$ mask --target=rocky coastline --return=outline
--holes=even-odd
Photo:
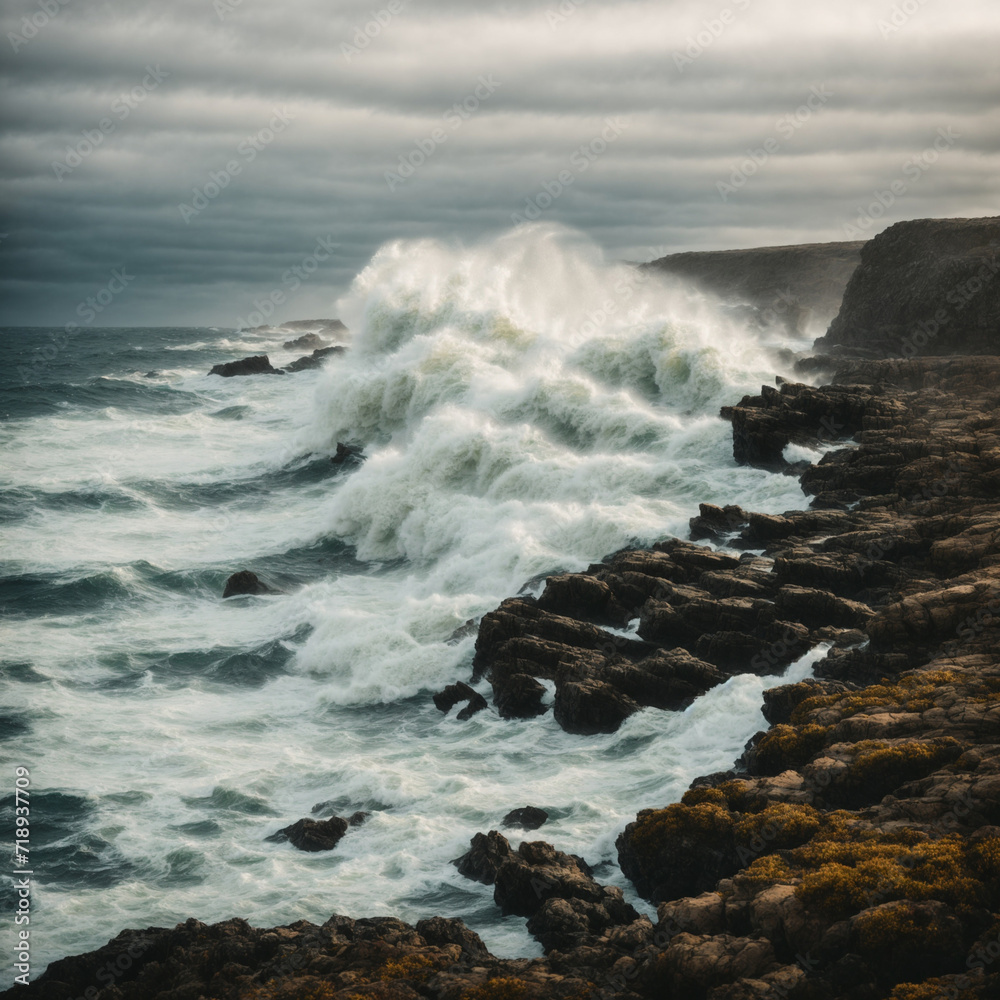
[[[1000,219],[898,223],[866,245],[831,331],[800,370],[826,373],[821,386],[783,381],[726,408],[736,461],[799,478],[810,507],[776,516],[702,505],[689,537],[616,553],[582,573],[552,575],[540,596],[510,598],[480,622],[471,683],[492,687],[492,708],[505,718],[531,718],[548,711],[546,682],[556,687],[552,712],[565,731],[582,734],[612,731],[639,709],[677,710],[739,671],[775,676],[763,702],[769,729],[755,735],[731,770],[697,779],[679,803],[648,803],[617,839],[620,865],[641,896],[658,907],[655,922],[637,912],[617,888],[600,885],[585,860],[528,838],[516,848],[497,830],[481,832],[456,864],[462,875],[490,886],[503,913],[522,915],[546,954],[540,959],[498,960],[460,920],[331,919],[260,930],[241,920],[126,931],[95,952],[54,962],[38,980],[9,994],[43,1000],[199,1000],[325,998],[480,1000],[691,998],[710,1000],[936,1000],[1000,996],[1000,308],[995,308]],[[947,305],[949,319],[918,345],[903,283],[918,290],[926,318]],[[460,683],[440,696],[441,709],[487,710],[475,688]],[[813,679],[782,685],[783,669],[808,654],[815,657]],[[975,278],[979,289],[959,308],[947,295]],[[860,348],[857,329],[874,330]]]

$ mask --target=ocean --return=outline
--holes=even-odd
[[[519,916],[501,917],[490,888],[463,879],[449,863],[514,807],[539,805],[552,817],[537,833],[510,832],[583,856],[646,913],[617,866],[614,838],[640,808],[675,802],[696,775],[728,767],[763,721],[760,692],[777,680],[738,675],[682,712],[640,711],[612,735],[582,737],[562,732],[552,717],[504,722],[490,709],[463,723],[436,710],[431,693],[470,674],[475,630],[455,631],[524,589],[539,594],[546,573],[578,570],[618,549],[680,534],[702,501],[774,513],[806,505],[796,479],[734,465],[730,428],[717,411],[788,370],[788,334],[756,331],[696,291],[609,261],[581,236],[552,226],[527,226],[474,246],[403,240],[382,247],[330,313],[348,325],[347,352],[308,372],[226,379],[206,374],[217,363],[266,352],[277,367],[307,352],[282,350],[287,330],[158,327],[0,330],[0,560],[0,746],[4,826],[11,830],[15,766],[30,770],[33,975],[55,958],[96,948],[123,929],[240,916],[261,927],[345,915],[460,916],[502,957],[542,954]],[[304,816],[349,815],[360,809],[372,814],[330,853],[306,854],[267,836]],[[281,594],[221,599],[226,577],[241,568],[255,571]],[[364,446],[364,462],[331,463],[338,441]],[[788,677],[809,676],[813,656],[790,667]],[[4,873],[5,904],[16,898]]]

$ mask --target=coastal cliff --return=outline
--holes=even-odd
[[[691,523],[691,538],[620,552],[580,573],[551,576],[539,598],[515,597],[484,617],[479,628],[473,677],[488,681],[500,716],[529,719],[547,711],[544,681],[555,685],[554,715],[564,729],[582,734],[612,730],[641,708],[677,710],[738,672],[775,676],[763,709],[771,728],[754,736],[732,770],[697,779],[680,803],[648,803],[617,839],[620,865],[641,896],[658,906],[656,922],[638,914],[616,888],[601,885],[585,861],[538,840],[513,846],[498,831],[480,833],[457,863],[461,874],[489,885],[502,912],[524,916],[546,957],[497,960],[461,921],[430,918],[412,926],[391,918],[305,922],[261,931],[240,920],[125,932],[97,952],[56,962],[33,984],[10,994],[47,1000],[86,995],[90,1000],[348,998],[472,1000],[588,997],[834,1000],[984,999],[1000,992],[1000,359],[997,349],[1000,312],[981,297],[935,337],[936,357],[826,360],[834,375],[823,387],[785,381],[727,407],[737,462],[798,476],[811,506],[777,516],[705,505]],[[923,234],[912,282],[943,268],[939,255],[972,260],[994,220],[948,221],[899,224],[869,243],[840,315],[821,349],[845,345],[877,295],[870,274],[903,274],[895,229]],[[885,329],[911,329],[910,296],[893,286],[885,295],[901,312]],[[782,685],[786,665],[814,655],[814,678]],[[825,452],[815,464],[789,462],[789,443]]]
[[[916,220],[894,224],[863,247],[860,263],[848,282],[841,308],[825,336],[815,343],[816,352],[835,350],[845,354],[866,357],[908,357],[959,354],[995,354],[1000,348],[1000,280],[1000,217],[972,219]]]
[[[780,325],[793,335],[802,334],[815,325],[825,326],[837,313],[849,280],[860,262],[865,240],[736,250],[683,252],[662,257],[644,266],[649,270],[686,279],[740,310],[746,319],[759,326]]]

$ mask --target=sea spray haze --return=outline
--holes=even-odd
[[[640,712],[613,735],[585,738],[564,733],[551,718],[509,723],[486,711],[463,724],[433,708],[430,692],[469,673],[473,638],[447,641],[455,630],[544,572],[579,568],[624,545],[683,532],[699,501],[738,502],[758,511],[779,511],[805,503],[795,480],[735,466],[719,407],[772,378],[779,335],[754,335],[698,293],[612,262],[572,231],[529,225],[475,246],[399,241],[379,250],[337,309],[351,331],[350,350],[319,369],[289,376],[222,379],[204,374],[217,362],[264,352],[278,365],[294,359],[282,330],[87,329],[23,385],[15,374],[40,332],[5,330],[2,493],[4,642],[0,672],[7,753],[32,766],[37,964],[99,945],[124,927],[241,915],[267,925],[331,914],[462,915],[499,954],[530,954],[537,948],[519,919],[498,916],[488,888],[463,880],[447,862],[511,808],[531,803],[551,812],[545,839],[606,865],[601,880],[625,884],[613,865],[615,836],[641,802],[674,800],[694,775],[728,765],[761,721],[759,677],[734,678],[681,713]],[[316,815],[368,810],[372,817],[328,854],[308,855],[264,838],[323,803]],[[220,600],[226,575],[250,567],[285,591],[274,596]],[[350,468],[328,462],[338,440],[365,445],[366,460]]]

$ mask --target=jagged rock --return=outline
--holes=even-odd
[[[690,519],[690,536],[693,541],[707,539],[717,542],[721,542],[730,535],[743,529],[747,522],[747,514],[740,506],[730,505],[721,508],[717,506],[703,503],[699,505],[699,515]]]
[[[125,932],[95,952],[56,961],[32,984],[7,991],[30,1000],[62,1000],[66,997],[90,996],[121,1000],[195,1000],[199,997],[328,997],[345,1000],[349,997],[376,997],[382,1000],[438,1000],[514,996],[522,1000],[567,1000],[582,996],[598,973],[592,969],[553,971],[545,960],[499,960],[490,955],[478,936],[458,920],[428,919],[414,927],[394,918],[353,919],[335,914],[320,926],[303,920],[284,927],[261,929],[235,918],[210,926],[192,919],[171,929],[156,928]],[[630,991],[617,994],[625,1000],[635,997]],[[619,957],[611,945],[604,951]]]
[[[433,917],[418,922],[415,929],[427,943],[433,946],[458,945],[465,956],[478,963],[491,959],[490,953],[478,934],[468,928],[460,919]]]
[[[457,682],[456,684],[450,685],[433,696],[434,705],[440,710],[445,713],[449,712],[454,705],[461,701],[467,701],[466,707],[459,712],[457,718],[461,721],[465,721],[478,712],[488,707],[485,698],[464,682]]]
[[[335,816],[325,820],[316,820],[309,818],[304,818],[291,825],[280,830],[269,839],[286,839],[298,849],[309,852],[333,850],[346,833],[350,825],[348,820]]]
[[[223,599],[241,595],[261,595],[278,593],[280,592],[270,587],[258,578],[256,574],[246,569],[233,574],[227,579],[223,593]]]
[[[875,614],[869,606],[861,602],[844,599],[819,589],[787,584],[778,590],[775,600],[776,611],[786,619],[803,623],[811,627],[830,625],[852,628],[862,628]]]
[[[477,833],[473,838],[470,849],[466,854],[452,861],[460,873],[467,878],[489,885],[495,884],[496,875],[502,865],[508,860],[512,853],[509,842],[497,831],[491,831],[487,834]]]
[[[684,708],[700,695],[726,680],[728,675],[713,665],[699,659],[682,648],[658,652],[634,664],[618,662],[605,666],[598,675],[626,696],[632,698],[638,705],[676,711]]]
[[[335,354],[343,353],[345,348],[338,345],[333,346],[321,347],[313,351],[311,355],[302,357],[286,366],[284,370],[291,373],[322,367],[325,358]]]
[[[494,704],[500,716],[505,719],[530,718],[547,712],[547,707],[542,704],[542,699],[546,692],[546,688],[531,676],[523,673],[507,675],[501,689],[494,685]]]
[[[311,332],[302,335],[294,339],[287,341],[282,345],[284,350],[294,350],[298,349],[307,350],[313,350],[323,348],[329,345],[325,341],[315,333]]]
[[[516,852],[510,854],[496,872],[495,900],[504,912],[530,917],[528,928],[542,943],[546,950],[568,950],[590,934],[598,934],[612,926],[631,923],[639,918],[638,912],[625,902],[619,889],[600,885],[592,878],[589,867],[579,858],[557,851],[551,845],[540,842],[523,842]]]
[[[628,621],[628,613],[619,603],[607,582],[586,574],[562,574],[547,578],[545,589],[538,600],[538,607],[562,615],[569,615],[586,620],[621,625]]]
[[[513,810],[506,815],[502,821],[503,827],[515,827],[529,831],[540,828],[548,819],[548,812],[536,807],[528,806]]]
[[[566,732],[585,734],[616,732],[624,720],[639,709],[639,704],[610,684],[601,681],[587,680],[580,682],[567,682],[557,686],[554,708],[555,718]]]
[[[226,363],[221,363],[214,366],[209,373],[225,377],[229,377],[262,374],[284,374],[283,370],[272,367],[267,355],[260,355]]]

